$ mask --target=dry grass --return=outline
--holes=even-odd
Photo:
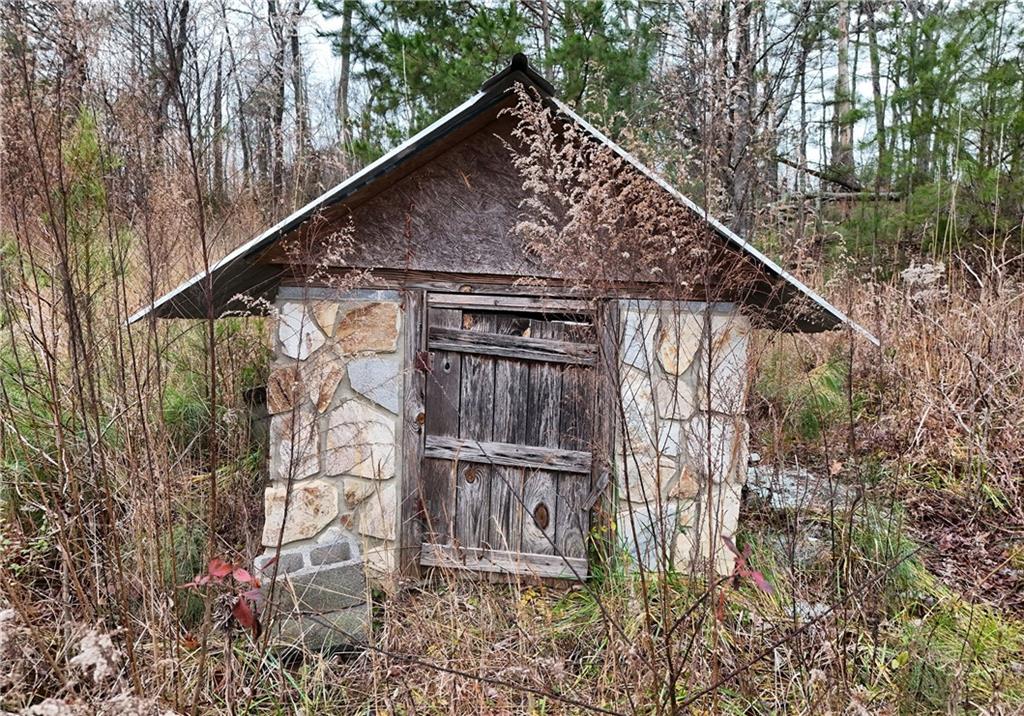
[[[1022,389],[1024,315],[1017,263],[1005,260],[951,268],[939,282],[879,284],[852,280],[831,287],[883,341],[877,352],[843,334],[769,344],[762,354],[760,391],[754,402],[761,444],[775,461],[800,461],[851,483],[859,497],[852,512],[780,514],[747,503],[744,538],[775,592],[766,594],[742,580],[723,585],[708,599],[705,583],[650,573],[651,589],[616,568],[569,592],[519,585],[499,587],[443,578],[379,603],[374,644],[356,655],[285,655],[263,651],[228,619],[224,600],[179,590],[214,554],[245,564],[255,555],[264,456],[254,450],[241,395],[264,366],[262,326],[236,321],[207,326],[154,325],[129,334],[122,326],[128,309],[202,262],[181,238],[194,235],[210,204],[192,190],[183,136],[166,136],[160,145],[172,158],[158,171],[146,145],[102,134],[97,146],[117,149],[132,170],[120,172],[91,147],[85,120],[55,94],[5,103],[0,406],[0,708],[16,711],[50,703],[56,713],[124,712],[129,695],[140,712],[253,713],[375,712],[386,713],[856,713],[1020,712],[1024,705],[1024,637],[1019,620],[988,605],[1019,604],[1020,572]],[[608,198],[638,186],[596,166],[593,192],[569,210],[575,222],[561,235],[535,224],[534,249],[555,261],[562,250],[587,259],[588,277],[606,280],[629,247],[606,242],[621,220]],[[259,223],[256,199],[246,198],[217,212],[206,237],[213,254]],[[794,537],[812,530],[823,537],[823,549],[797,559]],[[634,224],[659,218],[662,204],[635,203]],[[4,65],[6,87],[18,86],[17,66]],[[683,239],[665,236],[653,247],[670,250]],[[907,537],[910,529],[925,538],[923,552]],[[587,215],[600,217],[599,232],[584,224]],[[55,214],[51,199],[67,200]]]

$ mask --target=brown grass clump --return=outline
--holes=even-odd
[[[32,29],[48,42],[34,59],[5,45],[3,61],[0,324],[0,710],[29,713],[778,713],[1019,712],[1024,702],[1024,627],[991,605],[1020,605],[1021,551],[1024,318],[1019,259],[920,267],[889,283],[838,279],[830,288],[883,342],[877,351],[845,331],[814,338],[765,338],[753,400],[757,446],[779,466],[809,465],[825,483],[841,482],[853,499],[814,510],[775,510],[748,499],[740,541],[772,590],[735,575],[711,583],[660,569],[637,575],[613,560],[582,587],[556,589],[525,584],[489,585],[439,575],[376,605],[375,641],[357,654],[279,654],[231,619],[225,596],[182,589],[215,556],[248,565],[257,550],[265,460],[242,395],[264,382],[265,336],[260,320],[123,327],[129,311],[211,260],[265,222],[263,197],[252,187],[211,199],[206,162],[180,79],[158,126],[149,123],[144,87],[96,86],[82,68],[94,51],[72,3],[32,16],[51,24]],[[715,283],[716,256],[707,250],[707,227],[627,167],[539,109],[523,116],[516,162],[531,192],[520,230],[533,252],[580,286],[670,277],[672,299]],[[18,3],[1,8],[15,35],[28,31]]]

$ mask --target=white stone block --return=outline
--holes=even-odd
[[[620,398],[625,418],[625,432],[630,443],[637,449],[643,446],[653,454],[657,438],[655,428],[656,422],[652,380],[647,372],[630,366],[622,366],[620,373]]]
[[[309,405],[303,406],[272,417],[271,433],[272,449],[277,456],[272,465],[272,477],[278,480],[301,480],[312,476],[319,472],[320,467],[319,442],[319,429],[316,416]]]
[[[620,348],[622,363],[647,372],[654,364],[655,341],[658,331],[659,318],[656,310],[643,309],[633,306],[626,309],[623,314],[623,334]],[[629,302],[625,302],[625,306],[629,306]]]
[[[350,355],[362,352],[391,352],[396,350],[399,331],[400,310],[397,304],[388,302],[362,303],[354,306],[342,306],[345,311],[338,323],[334,336],[337,345],[344,354]]]
[[[397,353],[388,355],[374,355],[352,359],[348,364],[349,381],[354,390],[395,414],[399,412],[400,374],[400,361]]]
[[[664,310],[658,335],[658,356],[659,362],[666,373],[671,376],[680,376],[690,368],[700,347],[704,321],[703,315],[685,309],[668,306]]]
[[[713,316],[711,326],[711,356],[700,355],[699,373],[702,377],[697,392],[699,409],[708,409],[704,375],[708,375],[708,363],[710,357],[710,411],[738,415],[745,411],[746,392],[747,386],[748,348],[750,325],[747,318],[738,313]]]
[[[660,462],[653,451],[628,449],[624,456],[620,445],[616,457],[616,467],[618,486],[618,493],[620,500],[637,503],[658,501],[659,492],[663,493],[666,486],[662,481],[664,476],[662,463],[667,467],[675,464],[668,458],[663,458]]]
[[[666,567],[663,557],[667,555],[671,560],[673,542],[679,513],[679,504],[674,501],[665,501],[658,504],[637,505],[621,504],[616,517],[616,530],[620,547],[634,564],[638,562],[647,570],[655,570]]]
[[[668,496],[671,498],[677,498],[685,500],[694,498],[699,494],[701,485],[698,481],[698,476],[690,465],[684,464],[679,469],[673,477],[668,490]]]
[[[377,488],[376,482],[362,480],[357,478],[345,478],[343,485],[343,492],[347,506],[353,508],[359,505],[374,493]]]
[[[336,301],[318,300],[313,303],[313,312],[318,325],[327,336],[333,336],[336,318],[339,310],[339,305]]]
[[[397,530],[397,481],[392,481],[384,484],[365,500],[359,511],[357,521],[357,529],[360,534],[371,537],[388,540],[396,540]]]
[[[272,546],[277,544],[283,522],[284,530],[281,539],[282,544],[313,537],[328,525],[338,515],[338,499],[335,487],[322,479],[308,482],[293,484],[288,501],[287,518],[285,516],[285,500],[289,488],[285,485],[269,487],[265,492],[265,521],[262,541],[265,546]]]
[[[677,457],[681,454],[685,453],[683,430],[684,425],[681,421],[663,419],[658,422],[658,445],[659,453],[663,456]]]
[[[677,377],[671,376],[657,380],[655,387],[655,396],[657,412],[660,418],[680,420],[685,420],[692,416],[696,409],[697,405],[695,378],[695,371],[690,371],[685,375]]]
[[[738,530],[739,513],[741,504],[741,488],[737,485],[727,484],[718,486],[713,490],[710,508],[706,500],[700,500],[693,503],[695,515],[690,526],[681,529],[676,541],[677,569],[686,570],[694,566],[691,556],[696,556],[699,562],[705,563],[711,559],[717,574],[724,575],[732,573],[736,557],[726,545],[722,537],[728,537],[735,542],[735,537]]]
[[[325,469],[328,475],[348,475],[376,479],[387,479],[395,475],[395,418],[381,410],[366,404],[359,400],[351,399],[330,411],[327,439],[326,464]]]
[[[315,320],[306,309],[304,304],[296,302],[285,302],[279,307],[278,324],[278,336],[281,343],[281,349],[284,356],[299,360],[304,360],[324,345],[326,338],[317,326]]]
[[[742,482],[746,469],[747,437],[747,424],[743,418],[700,413],[688,422],[686,433],[686,452],[689,463],[702,478],[706,479],[710,459],[711,476],[714,482]]]

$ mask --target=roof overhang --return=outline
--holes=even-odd
[[[486,81],[476,94],[375,161],[214,263],[207,271],[202,271],[132,315],[127,323],[135,323],[149,316],[164,318],[197,318],[221,316],[234,311],[253,314],[254,299],[272,297],[284,273],[280,267],[257,261],[258,257],[275,242],[294,231],[314,216],[397,170],[426,149],[509,98],[519,83],[536,88],[563,115],[580,126],[596,141],[604,145],[698,216],[731,245],[793,291],[806,297],[818,310],[814,320],[804,320],[793,327],[806,331],[827,330],[847,325],[877,346],[879,342],[874,336],[668,183],[557,98],[550,83],[530,67],[524,55],[517,54],[506,68]],[[239,295],[245,295],[246,301],[236,300]]]

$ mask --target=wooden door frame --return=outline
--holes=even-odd
[[[422,575],[419,559],[422,540],[421,517],[425,508],[421,498],[426,386],[426,337],[428,293],[456,293],[448,288],[404,287],[402,291],[402,307],[404,319],[403,398],[401,422],[401,450],[398,574],[413,579]],[[615,299],[595,299],[593,313],[599,348],[599,358],[595,370],[598,378],[593,433],[594,444],[607,450],[607,456],[597,456],[592,460],[590,513],[592,534],[596,525],[600,536],[596,544],[587,536],[588,561],[593,566],[595,558],[604,564],[614,552],[610,527],[614,518],[614,480],[615,430],[618,423],[616,371],[610,370],[618,359],[618,305]],[[498,294],[495,290],[480,296],[482,309],[488,310],[487,302],[499,295],[523,299],[521,288],[509,285],[509,294]],[[527,310],[549,306],[553,310],[558,307],[550,296],[539,295]]]
[[[426,290],[405,288],[402,292],[402,306],[404,322],[404,355],[402,363],[403,387],[403,401],[401,427],[400,496],[398,573],[403,576],[416,577],[421,573],[418,560],[422,535],[420,516],[424,508],[420,497],[422,460],[424,441],[426,367],[423,363],[426,347]]]

